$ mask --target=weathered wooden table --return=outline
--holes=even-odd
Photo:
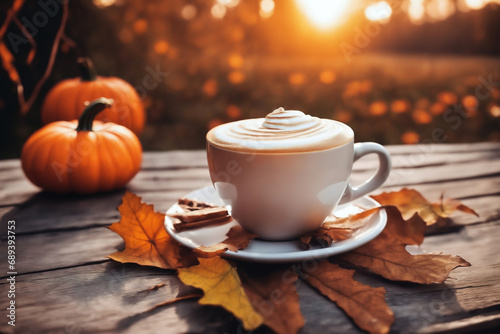
[[[125,190],[93,196],[59,196],[41,192],[25,179],[18,160],[0,161],[1,267],[0,332],[35,333],[86,333],[109,332],[140,333],[234,333],[239,323],[223,309],[198,305],[195,300],[186,300],[148,312],[143,311],[191,289],[182,285],[173,272],[109,261],[105,256],[123,248],[122,238],[105,228],[119,219],[117,208]],[[424,252],[436,251],[460,255],[472,263],[472,267],[455,269],[445,284],[425,286],[387,281],[366,273],[356,273],[356,279],[374,286],[384,286],[387,291],[386,298],[396,317],[392,330],[396,332],[465,332],[485,329],[493,333],[500,327],[500,143],[480,143],[478,144],[399,146],[390,147],[394,168],[383,190],[397,190],[403,187],[414,187],[431,200],[437,200],[444,191],[445,196],[459,199],[479,213],[480,217],[462,214],[454,215],[455,226],[441,234],[428,236],[422,246]],[[210,184],[204,151],[145,153],[142,170],[127,188],[154,205],[156,210],[165,211],[181,196],[193,190]],[[305,284],[298,287],[302,311],[307,321],[302,333],[360,332],[339,308]],[[8,220],[14,220],[16,228],[16,281],[15,285],[16,327],[8,326],[8,276],[6,239]],[[373,171],[374,157],[366,157],[356,164],[352,180],[363,180]],[[147,291],[150,287],[165,282],[164,286],[154,291]]]

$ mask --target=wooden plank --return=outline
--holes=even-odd
[[[500,158],[495,160],[474,162],[474,161],[451,165],[444,165],[418,168],[396,169],[392,170],[388,179],[384,184],[385,187],[389,187],[414,185],[452,181],[475,178],[496,176],[500,175]],[[373,171],[357,172],[352,174],[351,179],[354,184],[358,184],[364,180],[368,179],[372,175]]]
[[[176,277],[156,269],[110,262],[18,276],[17,293],[19,326],[16,330],[35,328],[41,333],[62,331],[69,328],[86,332],[109,331],[140,332],[147,328],[154,330],[169,328],[169,333],[194,332],[235,332],[239,325],[225,312],[216,308],[198,306],[194,301],[175,304],[141,316],[137,315],[156,304],[173,298],[179,293],[184,294],[193,291],[182,286]],[[497,278],[500,266],[496,255],[498,251],[497,241],[500,236],[500,222],[466,228],[467,232],[428,237],[422,247],[427,251],[442,251],[461,254],[474,265],[470,268],[460,268],[454,271],[445,285],[430,285],[424,286],[386,281],[368,273],[360,272],[355,277],[361,282],[375,286],[383,286],[387,291],[387,302],[396,314],[396,322],[393,327],[393,332],[424,332],[436,325],[442,325],[444,320],[454,326],[456,321],[466,322],[482,315],[482,311],[500,303],[500,296],[491,292],[500,290],[500,282]],[[302,311],[307,321],[303,333],[325,332],[333,328],[341,332],[359,332],[342,311],[301,281],[298,286]],[[147,288],[166,281],[165,287],[147,293]],[[10,329],[4,323],[0,323],[0,331],[6,332]],[[4,289],[7,285],[2,282],[0,286]]]
[[[393,169],[388,180],[383,187],[400,187],[410,185],[461,180],[496,175],[500,174],[500,159],[487,162],[471,162],[458,164],[453,168],[447,165],[407,169]],[[130,191],[138,193],[152,191],[160,192],[167,190],[184,190],[188,192],[211,184],[207,169],[183,169],[181,170],[167,170],[141,171],[127,186]],[[0,189],[0,206],[8,206],[21,204],[41,191],[23,178],[12,182],[8,182],[4,188]],[[354,170],[351,178],[355,185],[370,177],[372,170],[361,171]]]
[[[458,153],[413,154],[407,155],[392,155],[392,168],[395,169],[404,168],[402,169],[417,168],[431,166],[447,165],[456,164],[473,161],[477,162],[482,161],[487,161],[500,158],[500,148],[496,151],[477,151]],[[375,169],[378,165],[378,158],[374,153],[369,155],[365,156],[356,162],[352,168],[356,171],[362,171],[368,169]]]
[[[2,181],[2,186],[0,189],[0,206],[5,206],[18,205],[26,201],[35,194],[41,190],[35,186],[28,181],[24,176],[20,170],[19,177],[15,179],[7,180]]]
[[[70,229],[78,229],[101,226],[108,226],[112,223],[119,220],[119,213],[116,208],[120,205],[124,190],[110,193],[83,197],[75,196],[61,196],[42,193],[37,194],[33,199],[18,207],[10,207],[2,211],[0,215],[1,226],[6,226],[6,221],[10,219],[18,220],[17,232],[20,234],[56,231]],[[471,224],[482,221],[496,220],[500,214],[496,204],[500,201],[500,196],[490,196],[486,190],[497,191],[495,184],[500,185],[500,177],[494,180],[488,179],[483,179],[459,181],[450,183],[456,188],[449,188],[450,184],[434,184],[414,187],[431,201],[438,201],[445,188],[445,196],[465,197],[464,203],[477,211],[481,217],[459,213],[453,215],[454,222],[461,225]],[[144,191],[140,190],[136,192],[146,203],[154,205],[156,211],[164,212],[180,198],[184,196],[192,190],[207,185],[199,184],[191,189],[180,189],[157,191]],[[388,190],[399,190],[401,187],[393,187]],[[5,230],[1,230],[0,235],[5,235]],[[483,197],[480,192],[486,193]]]
[[[447,144],[421,145],[400,145],[386,146],[390,153],[398,160],[404,161],[409,160],[409,163],[417,163],[425,157],[436,155],[438,159],[443,160],[444,158],[455,157],[459,159],[463,155],[477,155],[481,158],[499,154],[500,148],[500,143],[477,143],[473,144],[457,144],[451,145]],[[154,169],[200,168],[207,166],[205,150],[193,150],[189,151],[144,152],[142,166],[143,170]],[[2,179],[8,176],[8,171],[20,171],[20,161],[16,159],[0,161],[0,178]],[[407,166],[407,162],[402,166]],[[399,166],[396,162],[395,166]]]
[[[164,169],[187,168],[207,167],[207,159],[205,150],[191,150],[189,151],[175,151],[153,152],[145,152],[143,155],[142,170],[154,169]]]
[[[107,226],[119,219],[119,214],[116,208],[120,205],[124,190],[114,192],[89,196],[54,195],[43,192],[34,195],[32,199],[17,207],[9,207],[9,210],[4,210],[4,214],[8,212],[7,216],[0,218],[0,222],[5,226],[7,218],[19,220],[18,233],[27,233],[44,232],[65,229]],[[431,201],[438,201],[443,191],[446,197],[465,198],[464,203],[477,210],[481,216],[480,218],[470,215],[456,214],[458,224],[468,224],[483,220],[495,219],[499,214],[494,203],[498,200],[495,196],[483,200],[484,196],[497,195],[500,188],[500,176],[489,178],[481,178],[440,183],[434,183],[419,185],[414,187]],[[142,197],[144,202],[154,205],[157,211],[164,212],[181,197],[194,190],[210,185],[209,180],[187,180],[179,176],[179,179],[174,182],[152,182],[147,186],[132,182],[128,190],[133,192]],[[400,190],[402,186],[389,186],[376,191],[374,193]],[[6,231],[0,231],[0,235],[4,235]],[[174,185],[174,189],[160,187],[169,187]]]
[[[107,225],[118,219],[116,208],[124,191],[86,197],[58,198],[41,192],[20,207],[8,207],[1,209],[3,233],[5,218],[14,217],[21,232],[29,233],[18,237],[18,264],[22,275],[18,276],[19,302],[19,332],[28,332],[35,328],[40,332],[85,331],[153,332],[166,327],[172,332],[236,332],[239,326],[226,312],[213,308],[199,306],[193,301],[186,301],[143,316],[133,316],[159,301],[149,293],[143,299],[144,289],[141,282],[155,282],[168,281],[167,286],[175,295],[179,288],[177,278],[154,269],[112,263],[88,264],[107,260],[103,257],[122,247],[121,238],[108,230],[91,226]],[[457,215],[454,222],[470,225],[457,232],[427,237],[421,251],[439,251],[461,255],[473,264],[473,268],[460,268],[454,271],[445,285],[417,286],[380,280],[367,273],[357,274],[358,280],[386,287],[388,304],[396,313],[395,332],[444,332],[480,330],[498,325],[500,298],[499,287],[500,262],[497,255],[500,251],[499,190],[500,179],[497,154],[498,145],[469,145],[476,160],[468,161],[460,154],[453,164],[446,161],[447,150],[456,150],[456,147],[439,147],[436,154],[424,154],[427,160],[422,160],[422,168],[412,168],[414,174],[406,177],[407,181],[424,180],[422,184],[414,186],[431,199],[437,199],[443,189],[452,197],[459,197],[481,214],[480,219],[467,215]],[[141,172],[141,176],[129,186],[162,212],[179,197],[192,190],[209,183],[208,174],[202,163],[186,168],[174,163],[189,159],[190,152],[183,152],[169,165],[161,160],[163,153],[152,159],[152,169]],[[342,332],[359,332],[337,307],[303,284],[299,288],[302,309],[307,321],[304,333],[323,332],[332,328]],[[106,266],[118,266],[112,268],[134,268],[120,279]],[[24,180],[12,161],[5,170],[19,174],[18,182]],[[368,170],[354,172],[353,179],[363,179],[369,175]],[[388,184],[385,189],[396,189],[401,183]],[[6,332],[12,329],[1,323],[0,332]],[[58,232],[38,233],[56,228]],[[3,295],[6,284],[0,283]],[[1,248],[4,253],[5,242],[1,241]],[[196,158],[202,161],[204,152]]]
[[[7,231],[3,229],[9,219],[14,219],[18,222],[17,229],[18,234],[45,232],[103,226],[108,226],[121,218],[117,209],[121,202],[121,198],[126,191],[122,190],[109,193],[82,197],[76,196],[66,196],[56,195],[40,192],[31,199],[20,206],[10,206],[0,212],[0,224],[1,228],[0,236],[4,236]],[[197,187],[191,189],[169,190],[148,192],[136,191],[138,195],[143,197],[143,201],[154,206],[156,211],[165,212],[180,198]]]
[[[425,153],[456,153],[476,151],[481,151],[498,150],[500,146],[500,143],[496,142],[482,142],[478,143],[471,143],[449,144],[428,144],[424,143],[412,145],[395,145],[387,146],[391,154],[401,154],[408,155],[406,154]]]
[[[0,172],[4,172],[3,171],[20,167],[20,160],[18,159],[8,159],[4,160],[0,160]]]
[[[409,186],[419,191],[427,198],[432,201],[437,201],[443,195],[450,198],[461,199],[493,195],[500,194],[500,175],[481,178],[469,179],[446,182],[447,181]],[[384,192],[399,191],[402,187],[398,185],[394,186],[384,186],[374,192],[378,194]]]
[[[118,235],[103,227],[96,228],[87,228],[87,229],[25,235],[16,235],[16,256],[17,264],[16,269],[19,274],[57,269],[101,261],[107,261],[107,255],[111,254],[119,249],[123,248],[123,243]],[[0,277],[5,277],[7,270],[7,261],[0,262]],[[7,244],[3,238],[0,246],[1,254],[7,254]],[[16,221],[16,226],[22,222]]]
[[[206,162],[201,162],[204,158],[204,151],[176,151],[163,153],[144,153],[144,170],[139,173],[129,186],[134,191],[138,191],[150,189],[165,189],[164,183],[170,188],[185,189],[196,189],[197,180],[204,180],[209,183],[208,173],[206,169]],[[464,174],[463,177],[471,177],[500,171],[498,164],[500,156],[498,150],[475,150],[469,153],[457,154],[422,154],[398,156],[393,157],[394,167],[389,185],[397,185],[416,174],[418,183],[422,183],[428,180],[421,175],[432,175],[439,176],[444,174],[451,178],[460,178],[459,172],[462,168],[455,168],[451,170],[452,174],[441,172],[446,169],[446,164],[456,163],[465,164],[465,170],[475,169],[481,171],[482,161],[491,161],[493,165],[487,164],[486,170],[481,173]],[[21,204],[40,190],[30,183],[23,174],[18,160],[8,160],[7,163],[0,161],[0,166],[5,165],[10,168],[0,173],[3,185],[0,189],[0,206]],[[377,165],[374,157],[367,157],[355,164],[355,172],[367,172],[360,177],[368,176],[371,170]],[[424,166],[433,166],[426,169],[418,168]],[[195,161],[194,165],[189,165],[189,161]],[[434,177],[430,181],[435,182],[438,177]],[[183,182],[182,177],[189,180]]]
[[[11,211],[16,207],[13,206],[9,206],[5,207],[0,207],[0,217],[4,217],[4,215]],[[4,226],[2,225],[0,224],[0,226]]]
[[[461,161],[487,159],[490,157],[500,155],[500,143],[477,143],[475,144],[458,144],[450,145],[446,144],[438,145],[394,145],[386,147],[393,157],[395,167],[403,167],[420,166],[421,162],[431,158],[437,160],[429,162],[433,164],[451,162],[454,160]],[[205,150],[196,150],[194,151],[145,152],[143,159],[143,169],[162,169],[186,167],[192,168],[203,167],[207,167],[206,155]],[[370,162],[377,158],[369,158]]]
[[[103,264],[83,266],[16,277],[16,322],[15,333],[44,333],[115,332],[120,326],[125,329],[133,325],[135,321],[141,320],[145,323],[151,321],[156,325],[165,325],[157,328],[174,328],[177,333],[186,332],[189,327],[185,319],[181,319],[173,307],[160,309],[159,312],[151,312],[142,316],[137,316],[137,320],[133,316],[145,311],[155,305],[174,298],[179,294],[193,293],[194,289],[184,286],[172,272],[152,268],[108,262]],[[5,321],[0,321],[0,333],[13,333],[13,328],[7,325]],[[204,308],[192,313],[202,319],[206,317]],[[8,285],[2,280],[0,287],[3,296]],[[166,285],[152,291],[147,290],[161,283]],[[218,311],[213,309],[212,314]]]
[[[99,226],[106,226],[119,219],[119,213],[117,209],[121,202],[124,191],[120,191],[104,194],[99,194],[85,197],[51,194],[43,192],[38,193],[22,205],[13,208],[4,214],[0,220],[2,227],[5,226],[8,219],[15,219],[17,223],[16,230],[17,234],[44,232],[71,228],[78,229]],[[6,232],[2,229],[0,235],[4,236]]]

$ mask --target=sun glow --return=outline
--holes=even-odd
[[[312,24],[318,28],[324,30],[332,28],[342,23],[345,18],[345,15],[351,2],[347,0],[295,0],[298,6]]]

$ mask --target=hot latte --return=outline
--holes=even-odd
[[[336,121],[309,116],[297,110],[286,110],[279,108],[263,118],[242,120],[221,125],[209,131],[207,138],[208,142],[215,146],[233,151],[246,152],[277,153],[298,153],[324,150],[341,146],[353,140],[354,134],[351,128],[344,124]]]

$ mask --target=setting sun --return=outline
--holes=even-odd
[[[318,28],[324,30],[332,28],[342,23],[345,15],[350,4],[350,1],[346,0],[339,0],[335,1],[327,0],[295,0],[301,10],[312,24]]]

